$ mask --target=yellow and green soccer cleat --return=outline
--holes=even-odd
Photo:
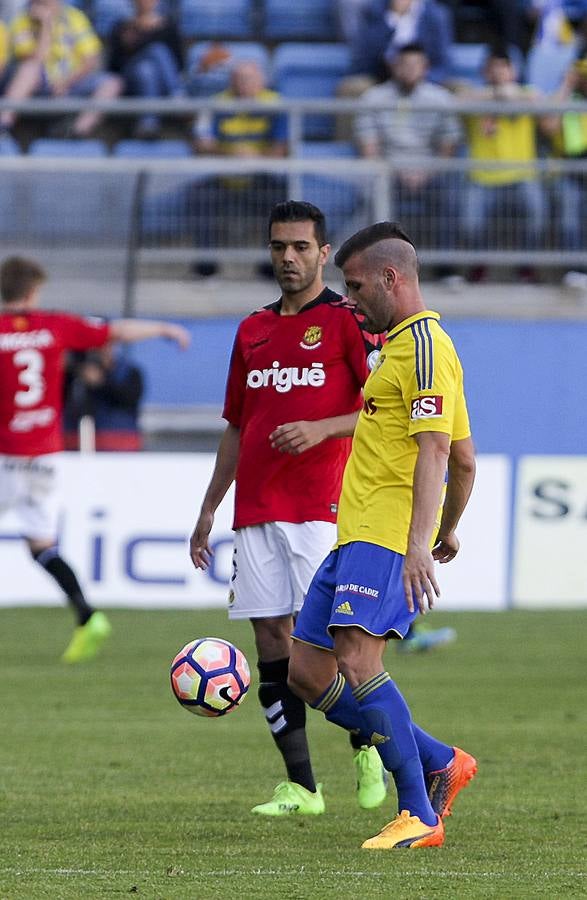
[[[379,807],[386,798],[387,788],[387,774],[381,763],[381,759],[375,747],[364,746],[354,754],[354,758],[357,780],[357,797],[359,805],[362,809],[371,809]]]
[[[470,782],[477,772],[477,763],[476,758],[457,747],[453,747],[454,757],[450,764],[444,769],[433,772],[426,773],[426,784],[430,801],[433,809],[442,819],[451,815],[452,804],[460,791]]]
[[[317,784],[315,794],[309,791],[299,784],[289,781],[285,781],[278,784],[270,801],[253,807],[251,813],[269,816],[310,815],[318,815],[326,811],[322,792],[322,784]]]
[[[419,817],[410,815],[409,810],[402,810],[393,821],[386,825],[379,834],[365,841],[361,847],[365,849],[384,850],[400,848],[408,848],[412,849],[426,847],[443,846],[445,834],[442,819],[438,817],[436,825],[430,826],[423,823]]]
[[[96,655],[103,641],[107,639],[113,629],[104,613],[98,611],[93,613],[85,624],[76,628],[69,644],[62,656],[62,661],[71,664],[90,660]]]

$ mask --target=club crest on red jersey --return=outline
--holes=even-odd
[[[24,316],[15,316],[12,320],[12,327],[14,331],[23,331],[27,330],[29,324],[28,319]]]
[[[312,350],[317,348],[321,345],[322,339],[322,326],[311,326],[306,329],[300,345],[304,349]]]

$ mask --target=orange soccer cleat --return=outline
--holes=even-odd
[[[452,805],[457,795],[471,780],[477,772],[477,761],[473,756],[454,746],[454,757],[450,764],[444,769],[432,772],[426,774],[426,783],[431,804],[434,810],[442,819],[451,815]]]
[[[438,817],[436,825],[430,826],[423,823],[419,817],[410,815],[409,810],[402,810],[393,821],[386,825],[379,834],[367,840],[362,844],[362,848],[366,849],[385,850],[397,848],[408,848],[412,849],[426,847],[443,846],[445,834],[442,819]]]

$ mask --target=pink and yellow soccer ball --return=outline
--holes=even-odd
[[[209,717],[223,716],[237,708],[246,695],[250,685],[250,672],[248,663],[243,653],[228,641],[222,639],[209,637],[194,640],[184,646],[174,658],[171,665],[171,688],[177,700],[184,708],[197,715]]]

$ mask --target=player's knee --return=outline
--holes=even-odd
[[[337,661],[339,670],[351,686],[356,686],[364,681],[363,674],[363,668],[364,662],[356,648],[351,647],[347,647],[342,650],[337,652]]]
[[[38,562],[42,565],[46,558],[56,555],[58,551],[55,544],[39,541],[27,540],[28,549],[34,561]]]

